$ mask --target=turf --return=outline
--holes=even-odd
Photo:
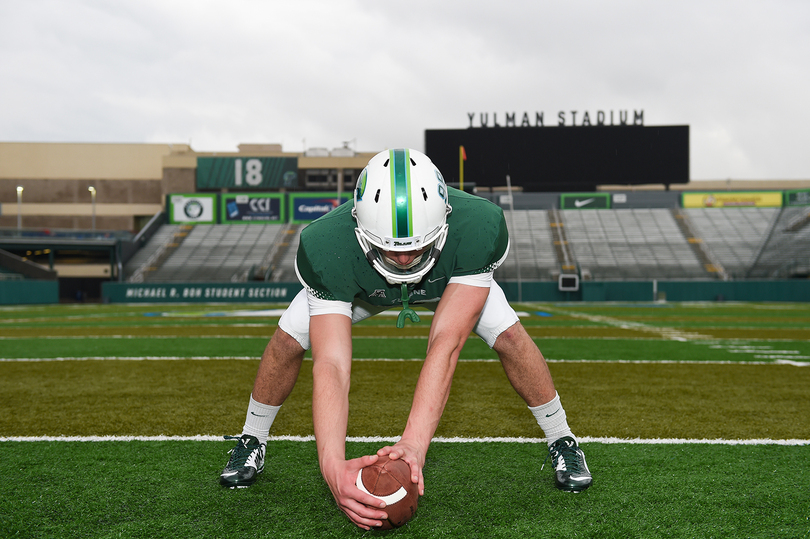
[[[76,337],[4,337],[0,358],[27,359],[53,358],[178,357],[259,358],[270,337],[241,336],[212,336],[210,332],[203,336],[135,336],[120,338],[88,336]],[[535,338],[538,345],[548,360],[659,361],[666,360],[689,361],[751,361],[771,350],[790,350],[792,354],[810,359],[810,342],[769,340],[747,354],[740,353],[740,348],[756,340],[702,340],[685,342],[674,340],[643,338],[645,339],[597,338],[583,336],[579,338]],[[387,332],[377,337],[357,337],[353,339],[355,358],[396,358],[415,359],[424,358],[426,347],[426,337],[389,337],[393,330],[385,328]],[[460,359],[497,359],[496,355],[480,339],[470,338],[463,351]]]
[[[550,468],[540,470],[542,451],[538,444],[474,443],[461,444],[433,443],[425,469],[426,491],[413,520],[399,530],[388,532],[362,532],[340,514],[318,472],[314,442],[270,442],[267,470],[252,488],[235,491],[223,490],[215,483],[230,444],[219,442],[132,442],[0,442],[0,475],[7,479],[0,505],[0,531],[3,537],[307,537],[366,537],[380,535],[412,537],[592,537],[607,538],[656,537],[806,537],[810,526],[807,515],[809,466],[795,466],[810,459],[809,447],[678,445],[584,444],[590,461],[599,465],[594,487],[576,496],[554,489]],[[373,452],[378,445],[349,442],[349,457]]]
[[[0,362],[0,433],[16,436],[61,435],[148,435],[231,434],[241,431],[246,403],[258,362],[233,360],[115,361],[92,360],[49,362]],[[763,365],[566,363],[550,365],[573,428],[587,436],[631,438],[741,438],[810,439],[810,369],[781,365]],[[541,436],[523,401],[513,392],[498,362],[463,362],[458,366],[447,408],[437,431],[438,437]],[[403,430],[421,363],[416,361],[357,362],[353,365],[349,436],[396,436]],[[312,362],[305,362],[297,385],[274,425],[274,434],[306,436],[312,434],[311,410]]]
[[[340,514],[318,470],[314,441],[271,440],[266,471],[251,489],[225,491],[216,484],[232,442],[210,441],[7,441],[21,436],[185,436],[239,433],[258,359],[278,320],[277,315],[249,316],[245,311],[279,306],[213,306],[103,305],[0,308],[0,441],[0,537],[221,537],[232,534],[265,537],[352,537],[381,535],[427,537],[810,537],[810,453],[810,334],[810,304],[524,304],[523,323],[546,355],[574,431],[581,437],[596,483],[578,496],[555,490],[550,467],[540,470],[545,453],[538,427],[508,382],[494,354],[476,338],[467,342],[438,435],[449,438],[530,437],[536,442],[434,442],[425,469],[427,488],[416,517],[404,528],[389,533],[361,531]],[[424,323],[397,330],[391,318],[379,317],[355,326],[353,367],[349,435],[393,437],[401,433],[425,348],[429,315]],[[311,436],[311,361],[306,361],[295,390],[274,424],[273,435]],[[350,457],[374,452],[384,442],[347,443]],[[635,443],[639,440],[666,439],[666,443]]]

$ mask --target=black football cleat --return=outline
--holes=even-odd
[[[578,493],[590,487],[592,483],[592,477],[585,459],[584,453],[573,438],[567,436],[557,440],[550,446],[547,458],[551,458],[552,464],[556,471],[556,487],[563,491]]]
[[[242,435],[242,437],[224,436],[224,439],[237,440],[237,444],[230,452],[231,456],[220,477],[220,485],[229,488],[246,488],[254,483],[258,474],[263,472],[266,447],[265,443],[259,443],[258,439],[249,435]]]

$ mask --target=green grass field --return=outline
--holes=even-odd
[[[576,495],[556,491],[550,466],[541,469],[546,450],[541,431],[508,382],[493,352],[474,336],[465,347],[446,410],[425,466],[426,491],[415,518],[400,530],[364,533],[339,512],[318,470],[311,420],[311,363],[306,361],[297,385],[274,425],[265,472],[251,489],[223,490],[216,482],[232,445],[220,436],[240,432],[259,357],[275,327],[281,305],[65,305],[0,308],[0,537],[226,537],[356,537],[381,535],[423,537],[810,537],[810,304],[610,304],[516,304],[525,326],[547,357],[572,428],[580,438],[594,476],[593,488]],[[430,316],[425,312],[422,323],[397,330],[392,316],[379,316],[355,327],[348,452],[351,457],[372,453],[402,432],[424,352]]]

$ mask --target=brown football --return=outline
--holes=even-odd
[[[383,525],[379,529],[389,529],[402,526],[412,518],[417,508],[418,502],[418,485],[412,482],[410,478],[410,466],[402,460],[392,460],[385,456],[379,458],[375,463],[360,470],[356,484],[359,489],[387,502],[384,510],[388,515],[388,519],[382,521]]]

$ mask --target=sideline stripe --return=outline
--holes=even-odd
[[[608,364],[647,364],[651,365],[666,364],[691,365],[789,365],[799,367],[805,367],[810,366],[810,362],[795,361],[796,356],[773,356],[773,361],[747,361],[743,359],[739,361],[667,360],[620,360],[568,359],[556,359],[546,358],[546,363],[585,363]],[[97,356],[93,357],[67,357],[45,358],[0,358],[0,363],[23,362],[103,361],[170,361],[191,360],[195,361],[218,360],[259,360],[260,356],[147,356],[139,357],[117,356]],[[425,359],[415,358],[355,358],[352,362],[423,362]],[[480,359],[460,359],[459,363],[498,363],[499,359],[482,358]],[[760,358],[768,358],[772,356],[754,356]],[[304,361],[313,361],[310,357]],[[801,359],[805,356],[797,356]]]
[[[699,439],[665,438],[652,439],[605,437],[591,437],[583,436],[577,438],[580,443],[661,445],[670,444],[744,445],[771,445],[794,446],[810,445],[810,440],[792,439],[777,440],[773,439]],[[200,441],[204,442],[227,441],[221,436],[206,435],[186,436],[162,436],[36,436],[0,437],[0,442],[118,442],[141,441]],[[434,437],[432,443],[547,443],[546,438],[500,437],[465,438],[461,437]],[[375,443],[396,443],[400,437],[347,437],[347,442]],[[316,437],[311,436],[271,436],[268,441],[314,442]]]

